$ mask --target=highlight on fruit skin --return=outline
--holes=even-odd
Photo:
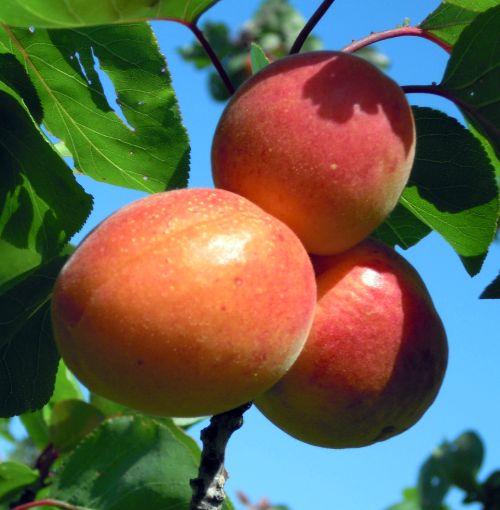
[[[174,416],[199,416],[223,412],[251,400],[274,384],[293,363],[301,350],[311,326],[316,299],[316,285],[311,262],[301,243],[289,228],[244,198],[223,190],[189,189],[155,194],[130,204],[109,217],[90,233],[71,257],[56,281],[52,303],[52,315],[56,342],[66,364],[89,389],[112,400],[150,414]]]
[[[387,216],[395,206],[408,180],[415,154],[415,127],[411,109],[401,88],[391,79],[367,61],[350,54],[332,51],[320,51],[289,56],[271,63],[243,84],[229,102],[220,119],[212,144],[212,170],[215,186],[241,194],[289,225],[303,242],[308,252],[325,255],[344,251],[367,237]]]
[[[256,399],[256,405],[262,413],[285,432],[306,443],[331,448],[361,447],[395,436],[415,424],[434,401],[442,382],[446,368],[448,351],[445,331],[424,284],[413,267],[392,249],[373,240],[367,240],[344,253],[327,257],[315,257],[314,262],[317,276],[318,302],[312,329],[303,351],[293,366],[275,386]]]

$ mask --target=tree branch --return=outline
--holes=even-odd
[[[314,28],[335,0],[324,0],[313,14],[309,20],[303,28],[297,37],[289,53],[292,54],[298,53],[302,47],[305,41]]]
[[[442,41],[431,33],[419,27],[408,27],[406,26],[379,32],[374,32],[366,37],[353,42],[342,49],[343,52],[352,53],[364,47],[380,41],[403,36],[415,36],[427,39],[433,42],[449,53],[451,54],[452,46]]]
[[[225,449],[231,435],[243,425],[243,413],[251,407],[251,402],[229,411],[212,417],[209,426],[202,430],[201,435],[203,447],[198,477],[190,481],[193,493],[190,510],[220,510],[225,498],[224,485],[229,475],[224,467]]]
[[[230,95],[234,94],[235,88],[231,81],[222,64],[213,49],[209,42],[205,37],[203,33],[196,24],[190,23],[184,23],[192,32],[198,40],[198,41],[212,62],[212,63],[219,74],[226,88]]]

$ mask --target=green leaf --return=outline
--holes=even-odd
[[[90,393],[90,401],[93,406],[98,409],[107,417],[123,415],[134,415],[138,414],[144,416],[144,414],[105,398],[95,393]],[[201,422],[210,417],[205,416],[203,417],[178,417],[170,418],[154,417],[158,422],[172,426],[174,425],[184,430],[188,429],[192,426]]]
[[[10,443],[14,443],[15,442],[15,438],[11,432],[10,429],[10,419],[8,418],[0,418],[0,438]]]
[[[39,475],[37,471],[23,464],[9,461],[7,462],[0,463],[0,503],[7,502],[20,491],[37,481]]]
[[[66,146],[61,140],[53,145],[54,148],[62,158],[67,157],[73,158],[72,154]]]
[[[256,43],[252,42],[251,45],[250,55],[252,68],[252,72],[255,74],[256,73],[268,65],[270,62],[262,48]]]
[[[420,505],[419,496],[418,492],[416,488],[408,488],[403,491],[403,501],[394,505],[393,505],[385,510],[422,510],[422,506]]]
[[[37,411],[25,413],[20,416],[20,420],[25,428],[28,435],[35,447],[41,450],[45,448],[49,441],[49,436],[48,425],[41,410],[37,410]]]
[[[60,401],[54,405],[51,415],[49,425],[49,438],[59,452],[67,452],[74,448],[82,438],[95,429],[104,420],[104,414],[100,412],[97,408],[81,400],[72,399]]]
[[[67,256],[59,256],[10,282],[4,289],[0,288],[0,346],[4,345],[15,340],[20,331],[42,307],[49,302],[56,277],[67,260]]]
[[[418,136],[416,159],[408,185],[401,197],[401,204],[421,221],[442,235],[459,255],[466,257],[484,257],[496,232],[499,203],[497,186],[493,169],[479,141],[454,119],[429,108],[414,108]]]
[[[474,125],[469,122],[467,124],[469,130],[480,142],[486,152],[491,164],[494,168],[496,174],[497,182],[500,183],[500,160],[497,156],[494,149],[492,142],[476,129]]]
[[[91,197],[83,192],[71,172],[44,137],[15,91],[0,82],[0,166],[2,170],[2,178],[0,182],[0,251],[2,255],[2,263],[0,267],[0,293],[7,282],[58,255],[71,236],[80,229],[91,210]]]
[[[51,0],[49,4],[46,0],[3,0],[0,4],[0,21],[12,26],[25,27],[34,26],[44,28],[63,28],[143,21],[150,19],[161,19],[168,18],[173,20],[194,23],[200,15],[219,0],[63,0]]]
[[[480,299],[500,299],[500,272],[495,279],[486,287],[480,296]]]
[[[189,480],[197,475],[197,466],[199,459],[198,449],[195,442],[178,429],[160,424],[154,420],[138,416],[124,416],[106,420],[93,432],[84,439],[80,444],[67,458],[55,475],[50,492],[52,497],[65,501],[71,504],[109,510],[136,510],[140,508],[150,508],[175,509],[188,508],[191,495]]]
[[[191,418],[177,417],[172,418],[173,423],[184,430],[188,430],[191,427],[209,418],[208,416],[203,416],[205,417],[195,417]]]
[[[468,493],[476,492],[479,486],[476,477],[483,460],[484,448],[481,440],[477,434],[468,430],[451,443],[445,442],[437,448],[423,465],[420,470],[417,489],[422,510],[441,510],[444,498],[453,484]]]
[[[498,85],[500,81],[500,43],[498,37],[500,30],[500,5],[479,15],[462,33],[454,48],[450,58],[440,87],[457,99],[457,105],[476,128],[489,138],[496,152],[500,155],[500,89]]]
[[[452,46],[456,43],[461,33],[481,12],[498,5],[498,0],[446,0],[420,24],[420,27],[430,32],[446,43]]]
[[[90,393],[90,403],[95,407],[101,411],[106,417],[115,416],[126,414],[133,414],[133,411],[126,407],[113,401],[107,399],[95,393]]]
[[[397,245],[404,249],[407,249],[414,245],[430,233],[432,229],[427,225],[421,221],[411,212],[398,202],[396,207],[391,213],[389,217],[371,234],[371,236],[393,247]]]
[[[0,48],[0,81],[16,92],[23,100],[37,124],[42,123],[43,112],[40,100],[33,84],[25,69],[12,53],[8,52],[7,48],[3,48],[3,52]]]
[[[50,319],[50,298],[55,279],[67,257],[59,256],[18,278],[0,293],[0,358],[4,358],[0,364],[0,416],[12,416],[42,407],[49,399],[52,393],[59,357],[53,340]],[[61,372],[57,387],[58,393],[69,395],[68,385]],[[37,446],[43,447],[47,441],[47,432],[43,437],[33,437]]]
[[[72,155],[77,170],[100,181],[148,192],[156,192],[171,188],[187,186],[189,149],[186,131],[182,124],[175,96],[165,60],[159,49],[151,27],[142,23],[133,25],[105,26],[75,30],[40,30],[8,29],[0,37],[26,68],[38,92],[44,111],[44,124],[51,133],[64,143]],[[117,97],[117,107],[113,110],[105,96],[102,82],[103,72],[114,85]],[[116,113],[120,106],[122,118]]]
[[[466,431],[450,444],[446,443],[440,446],[433,454],[435,458],[439,459],[447,478],[451,484],[453,484],[466,492],[470,492],[476,490],[478,486],[476,478],[483,461],[484,455],[484,446],[479,436],[474,431]]]
[[[75,399],[83,399],[83,395],[79,384],[76,379],[66,366],[61,358],[57,371],[54,392],[51,397],[50,402],[53,405],[62,400]]]
[[[0,417],[8,417],[20,414],[29,410],[36,410],[40,408],[48,401],[53,390],[59,355],[53,339],[51,325],[49,304],[46,304],[34,313],[29,321],[25,323],[16,336],[11,342],[0,347]]]
[[[450,488],[450,482],[447,477],[443,464],[432,455],[423,465],[420,470],[417,487],[420,502],[422,510],[441,510],[443,501]]]

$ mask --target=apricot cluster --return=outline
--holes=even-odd
[[[399,433],[414,424],[434,400],[446,369],[447,345],[444,329],[427,290],[415,270],[391,248],[366,238],[392,211],[409,177],[415,151],[415,130],[411,110],[399,86],[363,59],[337,52],[317,52],[284,58],[258,72],[237,91],[223,113],[213,141],[212,162],[214,181],[219,189],[189,189],[156,194],[128,205],[101,223],[81,244],[57,278],[52,304],[55,337],[63,358],[80,380],[94,392],[147,413],[171,416],[193,416],[220,413],[251,400],[273,423],[300,440],[326,447],[351,447],[367,445]]]

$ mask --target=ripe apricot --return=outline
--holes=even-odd
[[[300,440],[316,445],[333,448],[359,447],[383,440],[400,433],[416,423],[434,400],[442,382],[447,363],[447,341],[443,326],[424,284],[413,267],[392,249],[374,241],[367,240],[344,253],[327,257],[315,257],[314,262],[317,275],[318,301],[316,314],[311,332],[304,348],[296,362],[280,381],[256,400],[257,407],[276,425]]]
[[[290,56],[270,64],[242,85],[227,105],[216,130],[212,148],[212,172],[216,186],[241,194],[289,225],[312,254],[331,254],[346,250],[363,239],[382,222],[395,206],[408,179],[414,158],[415,144],[415,130],[412,112],[401,88],[373,65],[358,57],[340,52],[322,51]]]
[[[69,367],[86,386],[107,398],[151,414],[175,416],[196,416],[222,412],[252,399],[275,383],[293,363],[302,348],[310,328],[316,299],[314,271],[302,244],[288,227],[245,199],[224,190],[190,189],[156,194],[130,204],[106,219],[81,244],[63,269],[56,282],[52,306],[55,335],[60,352]]]

